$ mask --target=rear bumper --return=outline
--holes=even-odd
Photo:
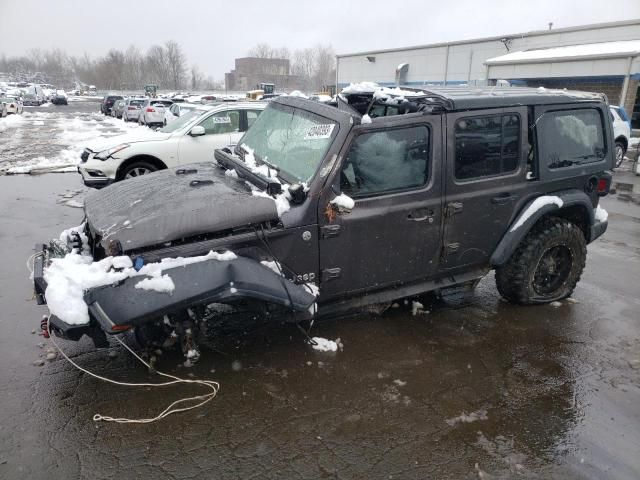
[[[159,114],[161,113],[146,113],[144,117],[145,122],[148,124],[163,124],[165,119],[164,114],[165,113]]]
[[[595,220],[593,225],[591,226],[591,230],[590,241],[592,242],[602,235],[607,229],[608,225],[608,221],[601,221]]]

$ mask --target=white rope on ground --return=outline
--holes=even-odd
[[[220,386],[218,382],[207,380],[195,380],[183,379],[157,370],[153,370],[160,375],[173,380],[162,383],[133,383],[121,382],[97,375],[80,366],[65,354],[54,339],[49,327],[49,317],[47,317],[47,331],[49,334],[49,338],[63,357],[79,370],[99,380],[109,383],[122,386],[139,387],[163,387],[182,383],[187,384],[195,384],[210,388],[213,392],[202,395],[184,398],[173,402],[159,414],[152,418],[135,419],[121,418],[116,418],[99,414],[93,415],[93,420],[97,422],[100,421],[120,423],[132,423],[143,424],[155,422],[175,413],[191,410],[203,406],[212,400],[218,393]],[[131,353],[136,358],[149,369],[152,367],[139,356],[116,335],[115,339]],[[177,408],[180,405],[187,404],[190,402],[200,402],[193,405],[188,405]]]

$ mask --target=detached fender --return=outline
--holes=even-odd
[[[606,222],[595,222],[593,205],[589,196],[585,192],[575,189],[551,193],[544,196],[557,197],[562,201],[562,207],[554,203],[548,203],[535,210],[534,203],[540,196],[534,198],[523,207],[521,211],[511,224],[491,256],[490,265],[495,268],[505,264],[521,242],[538,220],[551,213],[562,215],[562,212],[578,212],[585,224],[585,235],[587,243],[591,242],[606,230]]]
[[[187,308],[194,305],[227,302],[243,298],[249,298],[279,305],[299,311],[306,311],[315,301],[315,297],[304,288],[285,279],[253,259],[241,257],[228,261],[209,260],[163,271],[163,275],[167,273],[175,285],[175,290],[169,294],[135,287],[146,276],[128,278],[115,286],[107,286],[89,290],[84,296],[92,321],[96,321],[105,332],[116,333],[118,325],[137,325]]]

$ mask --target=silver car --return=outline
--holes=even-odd
[[[140,114],[141,108],[145,101],[145,98],[128,98],[125,102],[122,112],[122,118],[124,122],[133,121],[138,121]]]
[[[124,100],[117,100],[114,104],[111,109],[111,116],[117,118],[122,118],[122,116],[126,101]]]

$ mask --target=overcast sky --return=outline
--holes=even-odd
[[[93,56],[102,55],[112,48],[124,49],[132,44],[144,50],[153,44],[172,39],[181,44],[190,62],[198,64],[201,70],[219,79],[232,68],[234,58],[244,56],[253,45],[263,41],[275,47],[286,46],[293,49],[311,46],[318,43],[331,44],[338,53],[416,45],[546,29],[548,22],[554,22],[554,28],[629,19],[640,18],[640,0],[440,0],[384,0],[323,0],[311,2],[300,0],[260,1],[170,0],[0,0],[0,52],[10,56],[24,54],[31,48],[60,48],[76,56],[86,52]]]

